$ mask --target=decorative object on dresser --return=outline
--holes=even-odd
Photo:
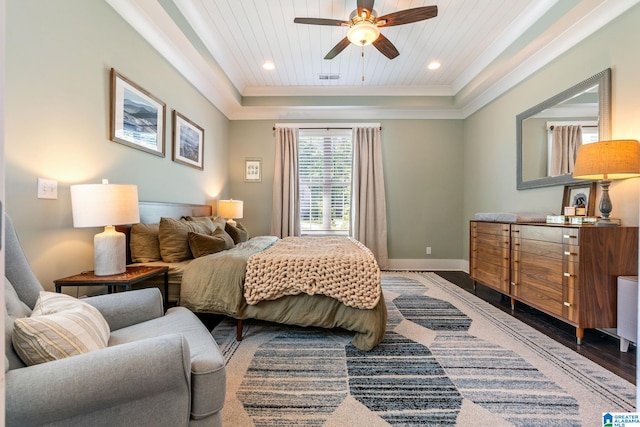
[[[175,110],[173,110],[173,151],[172,158],[175,162],[201,170],[203,170],[204,146],[204,129]]]
[[[577,179],[599,180],[602,190],[602,194],[599,208],[603,217],[595,224],[599,226],[615,226],[619,224],[615,221],[608,218],[613,207],[609,196],[609,187],[611,180],[632,178],[640,176],[640,143],[636,140],[613,140],[581,145],[578,150],[573,176]]]
[[[487,222],[471,220],[470,225],[470,275],[474,283],[478,282],[511,297],[513,309],[516,301],[520,301],[576,327],[577,343],[581,343],[585,328],[611,328],[616,326],[616,276],[637,275],[638,267],[638,227],[597,227],[593,225],[570,225]]]
[[[115,230],[115,225],[131,224],[140,222],[139,214],[137,185],[126,185],[108,184],[108,180],[103,180],[103,184],[70,185],[74,228],[105,226],[104,232],[94,235],[94,267],[95,275],[101,276],[124,273],[126,269],[126,239],[125,234]]]
[[[564,189],[562,206],[564,214],[570,216],[580,215],[581,216],[593,216],[595,212],[595,204],[594,200],[596,195],[596,183],[585,183],[565,185]],[[573,213],[567,213],[566,207],[574,209]],[[580,213],[579,208],[585,209]]]
[[[111,68],[111,93],[110,136],[111,140],[161,157],[165,157],[165,116],[166,108],[165,103]]]
[[[228,200],[218,200],[218,208],[217,212],[219,217],[226,218],[228,224],[235,227],[237,223],[233,219],[239,219],[243,218],[243,201],[230,199]]]

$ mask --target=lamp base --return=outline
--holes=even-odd
[[[237,223],[236,221],[230,218],[230,219],[227,220],[227,224],[228,224],[233,227],[236,227]]]
[[[114,226],[105,226],[105,230],[101,233],[94,235],[94,275],[101,276],[120,274],[126,272],[126,238],[124,233],[116,231]]]

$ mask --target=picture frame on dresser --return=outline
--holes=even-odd
[[[204,129],[188,118],[177,111],[173,109],[173,151],[172,160],[177,163],[192,167],[200,170],[204,169],[203,159],[204,149]]]
[[[583,203],[586,210],[586,216],[594,216],[595,212],[596,184],[595,182],[585,182],[587,183],[570,184],[564,186],[562,205],[560,212],[564,212],[564,207],[576,207],[580,204]]]
[[[111,67],[110,140],[161,157],[165,157],[165,128],[166,104],[146,90],[121,74]]]

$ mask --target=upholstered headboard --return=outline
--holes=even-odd
[[[178,219],[185,216],[208,216],[212,215],[212,205],[187,204],[162,202],[139,202],[140,223],[153,224],[159,223],[162,217]],[[127,264],[131,263],[130,245],[129,247],[131,226],[130,225],[116,226],[117,231],[125,233],[127,245]]]

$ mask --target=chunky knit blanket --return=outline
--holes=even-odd
[[[253,255],[248,259],[244,287],[244,293],[247,303],[253,305],[264,300],[273,300],[284,296],[305,293],[310,295],[321,294],[335,299],[348,306],[363,309],[373,309],[379,301],[381,293],[381,277],[378,265],[371,251],[358,241],[345,237],[288,237],[280,240],[266,250]]]

